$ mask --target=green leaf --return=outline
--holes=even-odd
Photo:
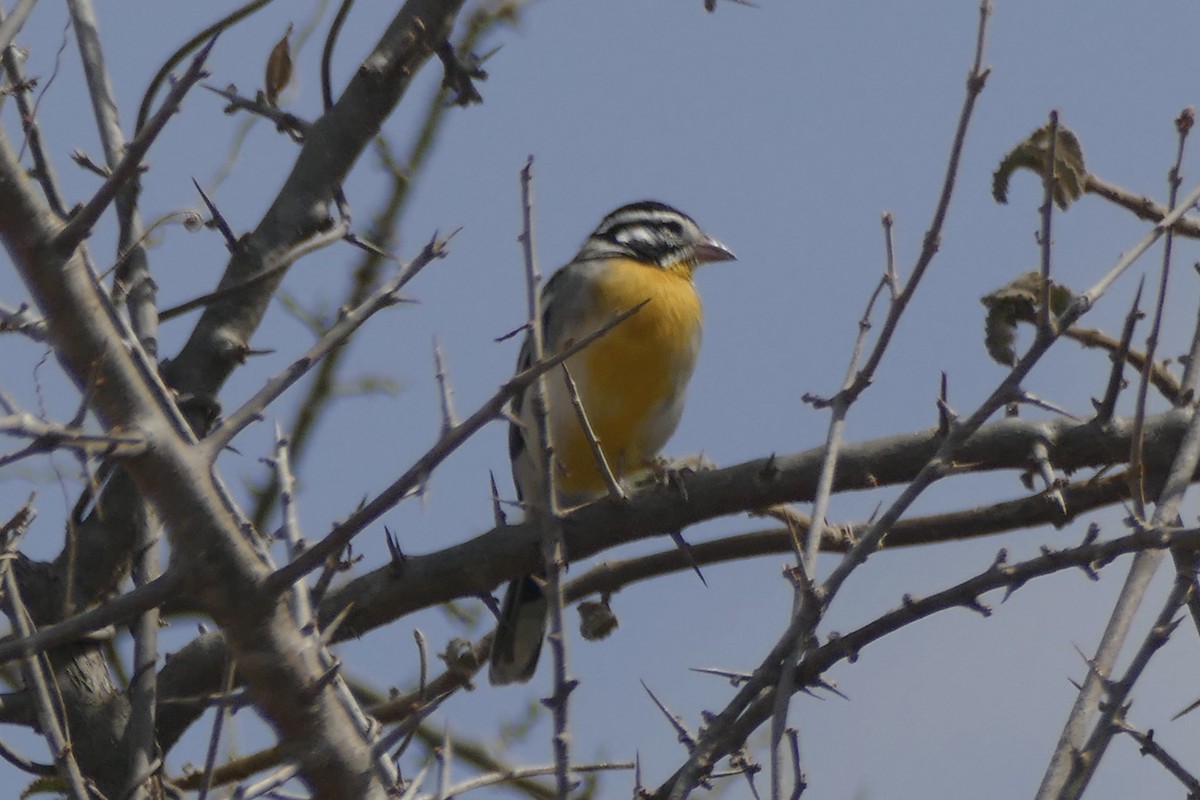
[[[1054,139],[1054,182],[1053,195],[1055,203],[1064,210],[1085,192],[1088,173],[1085,166],[1081,145],[1077,136],[1059,122]],[[998,203],[1007,203],[1008,186],[1012,176],[1018,169],[1027,169],[1037,174],[1044,184],[1047,172],[1051,138],[1049,124],[1036,130],[1006,155],[993,175],[992,195]]]

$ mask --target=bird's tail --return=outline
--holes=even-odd
[[[547,625],[548,601],[537,578],[527,575],[511,581],[507,587],[491,651],[489,678],[490,684],[499,685],[530,681],[536,669]]]

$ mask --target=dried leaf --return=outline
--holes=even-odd
[[[279,95],[287,86],[290,82],[293,74],[293,64],[290,51],[289,39],[293,26],[289,23],[284,35],[272,49],[267,60],[265,74],[265,93],[267,102],[272,106],[276,106]]]
[[[1015,345],[1016,330],[1018,322],[1036,323],[1041,301],[1042,278],[1040,272],[1030,271],[1022,274],[1008,284],[981,298],[981,302],[988,308],[985,323],[985,347],[990,357],[1004,366],[1012,366],[1017,360]],[[1049,294],[1050,311],[1055,316],[1060,315],[1067,309],[1074,297],[1069,288],[1052,282]]]
[[[600,640],[608,637],[618,626],[618,621],[607,600],[603,599],[599,601],[583,601],[578,606],[578,611],[580,615],[580,632],[584,639],[591,641]]]
[[[1056,127],[1054,151],[1054,173],[1055,181],[1053,196],[1056,204],[1064,210],[1084,193],[1088,175],[1078,137],[1060,122]],[[1050,148],[1050,126],[1046,125],[1035,131],[1006,155],[993,175],[992,197],[999,203],[1006,203],[1009,183],[1013,173],[1022,168],[1027,169],[1037,174],[1044,184]]]

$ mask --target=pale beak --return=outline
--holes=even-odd
[[[716,239],[707,238],[693,249],[697,264],[736,260],[736,257],[732,251]]]

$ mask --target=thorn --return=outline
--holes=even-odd
[[[690,754],[694,750],[696,743],[695,738],[690,734],[680,718],[674,714],[661,702],[644,681],[640,681],[643,688],[676,731],[680,742],[684,744]]]
[[[228,252],[235,253],[239,248],[239,242],[228,223],[194,177],[191,179],[211,215],[211,220],[205,223],[206,227],[214,228],[219,231],[224,240]]]
[[[670,536],[677,547],[684,555],[689,565],[693,570],[704,586],[707,587],[707,583],[694,557],[694,553],[692,547],[683,537],[681,531],[671,531]]]
[[[493,470],[489,470],[489,475],[494,524],[495,528],[507,525],[507,520],[502,507]]]
[[[778,475],[780,471],[777,465],[777,456],[773,451],[767,458],[765,462],[758,472],[758,478],[765,482],[773,482]]]
[[[825,690],[849,702],[850,698],[837,687],[836,683],[819,675],[813,682],[814,686]]]
[[[938,435],[944,437],[948,435],[958,415],[951,409],[948,400],[948,379],[946,371],[942,371],[940,375],[939,392],[936,403],[938,411]]]
[[[390,556],[392,566],[398,566],[407,560],[407,556],[402,552],[397,538],[389,528],[385,525],[385,540]]]
[[[717,668],[688,668],[692,671],[702,674],[708,674],[727,679],[732,687],[736,688],[746,682],[752,677],[752,673],[730,671]]]

